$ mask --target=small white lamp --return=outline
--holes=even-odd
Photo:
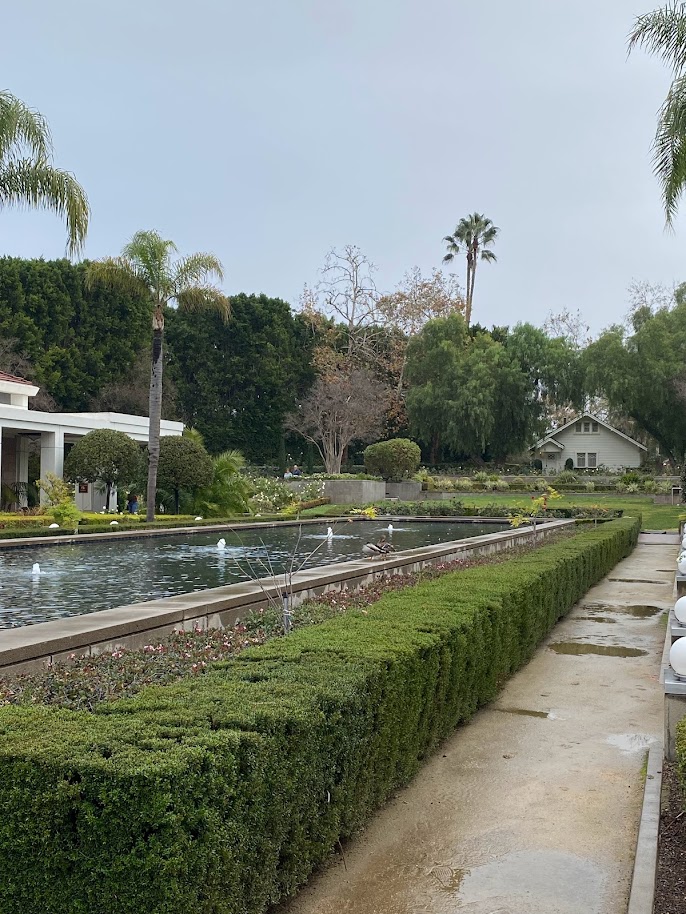
[[[686,638],[678,638],[672,645],[669,657],[671,666],[677,678],[682,680],[686,680]]]
[[[686,576],[686,552],[682,552],[679,556],[677,560],[677,565],[679,573]]]
[[[681,596],[676,602],[674,607],[674,611],[676,619],[682,624],[686,624],[686,596]]]
[[[682,550],[686,549],[686,532],[685,532],[683,537],[681,543]]]

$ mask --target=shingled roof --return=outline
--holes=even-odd
[[[29,386],[35,386],[32,382],[22,378],[0,371],[0,381],[5,381],[14,383],[25,384]]]

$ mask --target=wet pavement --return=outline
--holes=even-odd
[[[399,791],[362,834],[345,847],[345,866],[340,855],[314,878],[279,914],[552,914],[625,914],[641,808],[646,749],[662,731],[662,692],[658,680],[666,611],[671,606],[677,545],[659,539],[642,543],[560,623],[526,668],[512,678],[495,703],[482,711],[438,750],[408,787]]]

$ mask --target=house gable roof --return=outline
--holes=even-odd
[[[556,436],[567,429],[571,427],[581,420],[588,419],[597,423],[618,436],[629,442],[641,450],[647,452],[647,448],[634,439],[618,430],[591,413],[584,413],[563,425],[551,431],[544,438],[539,440],[534,446],[536,449],[541,447]]]
[[[564,450],[565,446],[560,442],[558,442],[554,437],[550,436],[536,443],[535,447],[545,448],[551,445],[560,450]]]
[[[31,381],[9,374],[3,371],[0,371],[0,380],[9,382],[14,383],[27,385],[33,387],[34,385]]]

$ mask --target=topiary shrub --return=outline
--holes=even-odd
[[[204,675],[171,685],[147,687],[133,698],[100,703],[90,712],[35,706],[0,707],[0,910],[5,914],[201,914],[259,914],[292,894],[339,843],[355,833],[401,784],[408,783],[430,751],[497,694],[506,679],[528,661],[555,623],[635,545],[641,520],[632,518],[598,527],[506,562],[467,569],[385,596],[372,606],[246,650],[234,660],[216,664]]]
[[[421,460],[421,451],[418,445],[409,439],[397,438],[371,445],[366,448],[364,452],[365,467],[369,473],[381,476],[386,481],[398,481],[411,476],[418,471]]]
[[[556,479],[556,483],[565,484],[571,484],[579,482],[577,475],[567,470],[562,470],[564,471],[560,472]]]

